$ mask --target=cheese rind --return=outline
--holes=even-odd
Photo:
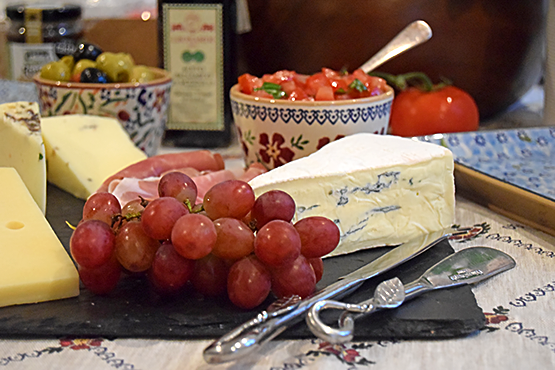
[[[296,219],[312,216],[325,216],[335,221],[341,232],[341,244],[329,255],[340,255],[371,247],[400,244],[418,236],[450,227],[454,221],[455,196],[453,171],[454,165],[452,153],[447,149],[440,146],[399,137],[368,134],[356,134],[331,143],[310,156],[296,160],[259,176],[250,181],[256,196],[273,189],[283,190],[292,196],[297,206]]]
[[[41,124],[38,103],[30,102],[15,102],[0,104],[0,167],[12,167],[16,169],[39,207],[44,215],[46,207],[46,166],[45,151],[41,133]]]
[[[0,307],[4,306],[40,302],[77,296],[79,292],[79,279],[77,270],[64,248],[43,215],[16,171],[12,168],[0,168]]]
[[[66,116],[45,117],[42,121],[42,132],[46,148],[47,168],[48,181],[79,198],[86,199],[97,190],[105,179],[125,167],[146,158],[146,154],[135,146],[118,121],[112,118],[86,115],[64,115]]]

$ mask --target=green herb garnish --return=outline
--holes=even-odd
[[[360,92],[367,91],[367,89],[365,85],[358,79],[355,79],[349,86],[349,88],[356,90]]]
[[[286,93],[282,90],[281,85],[273,83],[268,82],[264,82],[261,88],[255,88],[254,91],[264,91],[268,93],[274,97],[275,99],[279,99],[285,97],[286,97]]]

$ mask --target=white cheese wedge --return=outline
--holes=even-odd
[[[338,255],[378,246],[400,244],[420,235],[450,227],[454,221],[455,196],[453,171],[454,165],[452,153],[444,147],[400,137],[368,134],[356,134],[330,143],[312,155],[293,161],[257,177],[249,182],[257,196],[273,189],[283,190],[291,195],[296,202],[298,219],[310,216],[324,216],[334,220],[341,232],[341,244],[329,255]]]
[[[12,167],[16,169],[39,207],[44,215],[46,207],[46,164],[45,151],[41,134],[41,124],[38,103],[28,102],[15,102],[0,104],[0,167]]]
[[[117,120],[112,118],[86,115],[64,115],[66,116],[46,117],[42,119],[42,130],[46,151],[48,181],[79,198],[86,199],[97,190],[105,179],[129,165],[146,158],[146,154],[134,145],[126,132]]]
[[[78,273],[72,261],[33,199],[24,183],[14,168],[0,168],[0,307],[11,305],[41,302],[77,296],[79,292],[79,280]]]

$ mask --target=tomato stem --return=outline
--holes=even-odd
[[[452,83],[450,81],[443,79],[441,83],[437,84],[433,84],[432,80],[423,72],[410,72],[398,75],[394,75],[389,73],[375,71],[370,73],[370,75],[382,78],[392,87],[399,91],[403,91],[410,87],[416,87],[423,91],[428,92],[440,89]]]

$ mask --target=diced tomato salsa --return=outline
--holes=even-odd
[[[328,68],[323,68],[322,71],[309,76],[286,70],[282,70],[271,74],[266,74],[261,78],[248,74],[242,75],[237,79],[242,93],[265,98],[298,101],[319,101],[342,100],[369,97],[379,95],[386,91],[386,81],[380,78],[368,75],[360,69],[355,70],[352,74],[338,72]]]

